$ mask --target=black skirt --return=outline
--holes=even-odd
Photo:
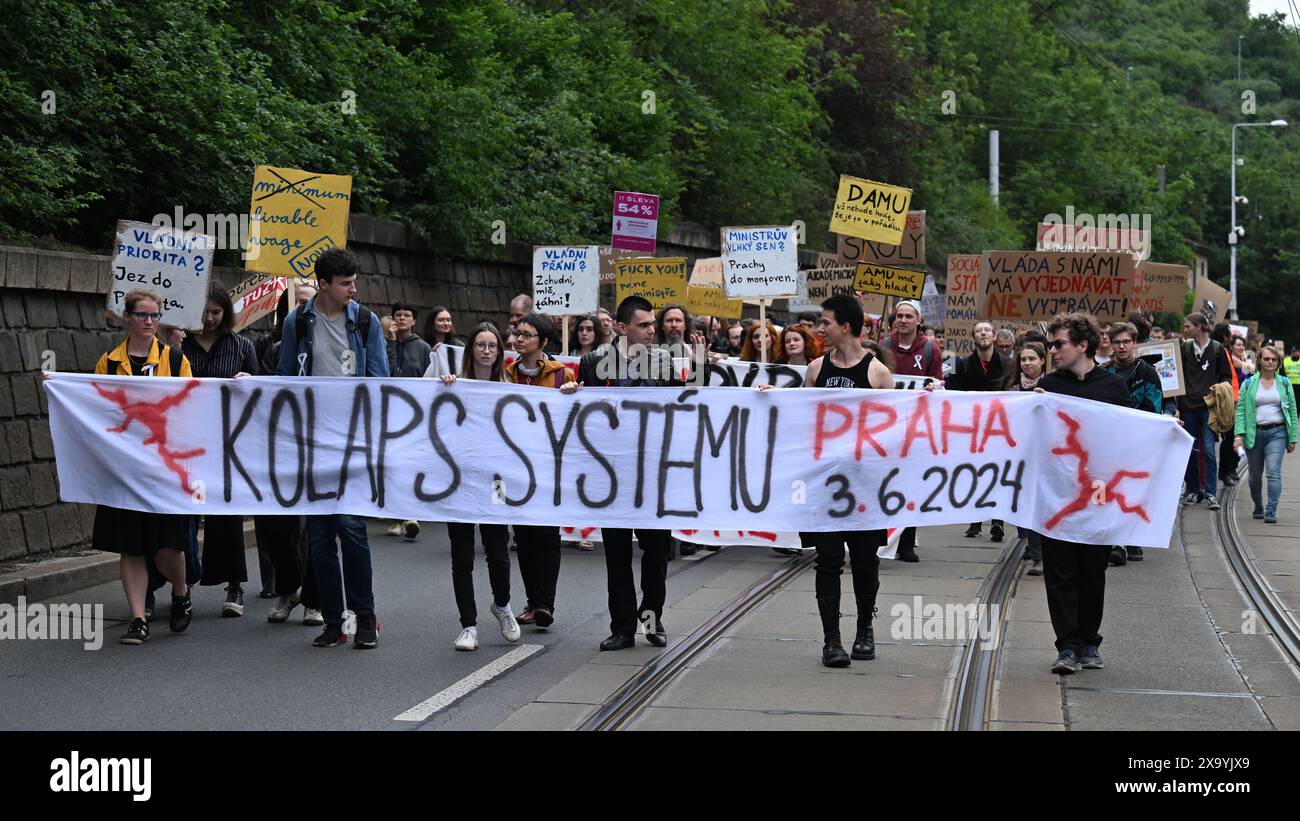
[[[140,557],[152,555],[161,549],[172,549],[184,551],[189,541],[189,516],[177,514],[163,514],[121,509],[101,505],[97,507],[93,530],[92,546],[98,550]]]

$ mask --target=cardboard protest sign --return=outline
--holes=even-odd
[[[1065,222],[1047,222],[1038,224],[1036,249],[1040,251],[1088,251],[1107,250],[1127,253],[1139,260],[1145,260],[1150,256],[1151,244],[1150,231],[1134,227],[1143,223],[1138,215],[1104,215],[1099,225],[1091,225],[1092,215],[1074,214],[1073,207],[1068,207]],[[1149,217],[1146,222],[1149,228]]]
[[[859,262],[855,270],[855,289],[867,293],[872,293],[908,299],[918,299],[922,296],[926,275],[925,271],[877,265],[872,263]]]
[[[792,313],[799,313],[809,311],[820,312],[822,303],[832,296],[839,295],[855,296],[854,279],[854,268],[841,266],[824,269],[799,270],[799,295],[789,301],[788,310]]]
[[[1249,336],[1248,339],[1259,334],[1259,325],[1258,321],[1252,320],[1239,320],[1247,327]]]
[[[1136,354],[1139,358],[1145,359],[1154,366],[1160,378],[1163,392],[1166,399],[1184,395],[1185,389],[1181,354],[1178,340],[1163,340],[1144,344],[1137,347]]]
[[[840,261],[832,265],[855,265],[859,262],[871,262],[889,265],[926,266],[926,224],[926,211],[908,211],[903,237],[899,245],[868,240],[848,235],[837,235],[837,254]]]
[[[1197,281],[1192,308],[1192,312],[1199,312],[1205,315],[1212,325],[1225,321],[1228,315],[1231,296],[1227,290],[1217,285],[1206,276],[1202,276]]]
[[[206,515],[351,515],[420,520],[630,528],[749,529],[757,523],[776,531],[839,531],[849,514],[861,529],[957,524],[988,516],[1070,542],[1165,546],[1178,512],[1179,481],[1187,465],[1192,437],[1157,415],[1056,394],[898,391],[844,391],[699,389],[689,400],[690,419],[682,420],[681,388],[601,387],[599,396],[481,380],[398,379],[380,389],[364,380],[250,376],[235,388],[226,380],[147,379],[67,373],[45,383],[60,491],[65,500],[163,512],[186,510],[202,487]],[[640,482],[612,465],[651,465]],[[329,410],[331,424],[308,424],[312,408]],[[311,493],[312,477],[330,477],[330,493]],[[154,425],[123,424],[140,418],[165,423],[165,443]],[[357,457],[358,443],[374,443],[374,460]],[[1095,500],[1094,477],[1108,484],[1107,500]],[[609,368],[627,373],[615,357]]]
[[[695,262],[688,284],[686,307],[691,314],[697,316],[705,315],[731,319],[739,319],[743,311],[742,300],[728,298],[723,287],[722,258],[699,258]]]
[[[945,333],[945,350],[950,350],[961,356],[969,356],[973,351],[973,329],[978,317],[978,278],[981,267],[982,256],[978,254],[958,254],[948,256],[947,290],[945,296],[945,314],[943,322]]]
[[[266,276],[261,274],[251,274],[229,291],[236,318],[233,328],[234,332],[240,332],[262,318],[275,312],[281,295],[289,288],[288,280],[283,277]]]
[[[978,291],[980,316],[992,319],[1049,320],[1062,313],[1077,312],[1091,313],[1101,321],[1123,318],[1127,311],[1128,298],[1131,292],[1134,263],[1132,255],[1118,252],[1050,252],[986,251],[981,262]]]
[[[161,297],[161,323],[189,329],[202,327],[202,317],[206,303],[215,237],[172,228],[157,227],[149,223],[121,220],[117,222],[113,257],[110,262],[112,276],[106,306],[114,315],[123,316],[126,294],[137,288],[150,289]]]
[[[597,246],[545,246],[533,248],[533,289],[534,311],[549,316],[563,316],[595,313],[598,307],[599,275],[599,260]]]
[[[615,248],[626,249],[648,255],[653,254],[656,250],[659,207],[659,195],[617,191],[614,195],[614,207],[612,221],[612,238],[611,245]]]
[[[1128,310],[1139,310],[1145,313],[1164,312],[1172,312],[1181,313],[1186,293],[1189,288],[1188,277],[1190,271],[1189,266],[1142,261],[1135,269]]]
[[[932,277],[927,277],[925,283],[922,294],[921,305],[922,322],[934,327],[942,327],[944,321],[946,300],[945,295],[940,293]]]
[[[829,226],[830,232],[896,245],[902,243],[912,193],[910,189],[867,180],[842,174]]]
[[[777,298],[795,295],[797,291],[798,251],[797,234],[792,226],[744,226],[721,228],[721,243],[723,266],[723,284],[728,296],[734,298]]]
[[[258,165],[254,173],[250,213],[250,243],[244,269],[288,277],[313,277],[315,261],[325,251],[333,247],[346,247],[352,178],[348,176],[321,174],[294,169]]]
[[[615,281],[615,260],[634,258],[642,255],[638,252],[625,249],[615,248],[611,246],[598,246],[599,267],[601,283],[611,283]]]
[[[615,260],[617,302],[628,296],[639,295],[649,300],[656,310],[670,304],[684,304],[687,296],[687,279],[686,258],[666,258],[641,257]]]

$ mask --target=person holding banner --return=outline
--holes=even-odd
[[[919,331],[922,316],[920,304],[913,300],[901,300],[894,307],[892,330],[886,342],[894,363],[891,371],[897,374],[929,377],[942,385],[943,373],[942,355],[935,344]],[[900,534],[897,555],[898,560],[908,562],[919,562],[916,552],[916,527],[907,527]]]
[[[561,544],[557,526],[514,525],[520,571],[527,597],[527,606],[517,620],[522,624],[535,624],[538,629],[548,629],[554,621],[555,600],[561,560]],[[519,355],[505,367],[506,380],[518,384],[559,389],[568,381],[566,368],[561,362],[547,357],[545,351],[555,340],[555,326],[548,317],[528,312],[516,321],[516,349]]]
[[[387,354],[377,316],[354,300],[360,265],[355,255],[342,247],[324,251],[314,264],[320,291],[309,301],[289,314],[284,324],[278,373],[283,376],[342,377],[355,376],[388,377]],[[312,643],[319,647],[335,647],[348,639],[343,630],[344,582],[348,607],[356,616],[355,647],[365,649],[377,647],[379,624],[374,609],[371,554],[365,525],[360,516],[341,514],[307,516],[310,551],[325,620],[324,630]],[[340,573],[340,542],[344,570]]]
[[[816,533],[816,599],[824,633],[823,665],[836,668],[850,666],[851,659],[870,660],[875,658],[873,620],[879,584],[879,561],[876,549],[885,543],[888,534],[883,530],[831,532]],[[893,386],[892,374],[858,341],[865,321],[862,307],[855,298],[837,294],[823,303],[818,332],[825,342],[825,354],[810,364],[805,376],[805,387],[890,390]],[[849,551],[857,611],[857,625],[851,655],[843,650],[840,633],[841,576],[846,543]]]
[[[478,648],[477,615],[472,574],[474,561],[474,523],[447,522],[447,527],[452,556],[452,582],[462,629],[454,644],[456,651],[472,651]],[[478,527],[484,549],[493,599],[492,614],[498,621],[502,637],[508,642],[517,642],[522,634],[510,603],[510,563],[507,525],[480,523]],[[482,322],[474,329],[462,367],[461,378],[500,382],[509,382],[504,366],[505,343],[497,327],[489,322]],[[457,378],[453,373],[440,376],[444,384],[453,384]]]
[[[601,651],[614,651],[634,647],[638,613],[646,628],[646,638],[653,646],[666,647],[667,639],[662,613],[666,598],[666,577],[671,534],[669,530],[635,528],[635,535],[641,550],[641,605],[637,608],[635,582],[631,566],[633,529],[602,528],[605,553],[611,635],[600,643]],[[578,381],[567,382],[561,389],[566,393],[575,392],[584,386],[625,387],[680,387],[683,383],[675,377],[672,358],[665,350],[653,347],[656,326],[653,306],[646,298],[632,294],[621,301],[615,313],[615,327],[620,337],[615,344],[603,346],[579,361]],[[635,345],[640,352],[635,361],[628,358]]]
[[[145,617],[146,595],[149,582],[145,557],[152,557],[156,566],[172,587],[169,627],[172,632],[184,632],[191,622],[192,596],[186,577],[185,550],[190,538],[190,515],[141,512],[98,505],[96,509],[91,546],[97,550],[120,553],[120,577],[131,615],[131,622],[119,643],[138,646],[149,639],[150,631]],[[156,337],[163,299],[152,291],[137,289],[125,294],[124,303],[128,334],[116,348],[100,357],[94,369],[95,374],[152,377],[192,377],[190,365],[180,350],[162,344]],[[111,391],[114,401],[125,408],[128,401],[124,391]]]
[[[221,282],[214,280],[210,282],[201,331],[187,336],[182,348],[196,378],[228,379],[258,374],[259,368],[254,344],[233,330],[235,315],[229,292]],[[242,617],[244,612],[243,585],[248,580],[242,516],[224,516],[204,515],[203,574],[200,586],[226,585],[226,597],[222,609],[222,617]]]
[[[431,345],[413,331],[418,311],[415,306],[405,301],[398,301],[392,305],[393,339],[386,341],[390,375],[394,377],[417,378],[424,376],[431,365]],[[391,521],[387,531],[388,536],[404,536],[407,541],[413,541],[418,537],[420,530],[419,522],[414,520]],[[443,310],[445,332],[443,339],[450,337],[450,313]],[[438,314],[435,308],[435,328]]]
[[[1210,321],[1202,314],[1194,311],[1185,318],[1182,330],[1181,356],[1185,383],[1185,395],[1178,397],[1178,409],[1186,430],[1195,440],[1185,476],[1185,495],[1181,502],[1186,507],[1203,500],[1211,511],[1221,509],[1216,497],[1217,462],[1215,450],[1215,434],[1210,426],[1209,411],[1204,397],[1219,383],[1231,383],[1233,378],[1228,357],[1223,346],[1210,338]]]
[[[1269,524],[1277,523],[1277,509],[1282,487],[1281,465],[1284,453],[1294,453],[1298,433],[1296,401],[1292,383],[1286,376],[1279,374],[1281,355],[1276,349],[1264,347],[1259,354],[1259,372],[1248,378],[1242,387],[1236,410],[1234,447],[1245,448],[1248,461],[1248,485],[1254,505],[1252,516]],[[1268,504],[1264,505],[1262,480],[1266,470],[1268,481]]]
[[[1001,389],[1009,391],[1034,391],[1046,371],[1047,359],[1046,348],[1041,342],[1032,341],[1023,343],[1014,358]],[[1022,558],[1030,560],[1031,564],[1026,575],[1042,576],[1042,547],[1041,534],[1032,530],[1017,526],[1017,536],[1026,540],[1026,550]]]
[[[973,328],[973,353],[964,359],[957,359],[952,375],[948,379],[947,388],[962,391],[998,391],[1004,379],[1003,357],[995,351],[995,332],[992,323],[987,320],[980,320]],[[992,542],[1001,542],[1004,536],[1003,523],[999,520],[993,520],[990,532]],[[963,533],[966,538],[980,538],[982,522],[975,522]]]
[[[1104,665],[1099,653],[1102,637],[1099,632],[1103,618],[1106,571],[1109,559],[1107,546],[1068,542],[1044,535],[1042,539],[1046,592],[1050,616],[1056,636],[1057,658],[1051,669],[1054,674],[1071,674],[1080,669],[1101,669]],[[1061,394],[1131,408],[1133,404],[1123,379],[1098,365],[1094,359],[1101,333],[1096,319],[1085,313],[1058,315],[1048,326],[1055,370],[1040,379],[1035,390]]]

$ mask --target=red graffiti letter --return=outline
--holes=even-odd
[[[857,440],[855,450],[855,459],[860,461],[862,457],[863,443],[867,442],[875,449],[879,456],[886,456],[886,450],[873,438],[872,434],[878,433],[892,426],[897,418],[897,413],[891,406],[870,401],[862,401],[859,406],[859,412],[857,424]],[[886,419],[874,427],[868,428],[865,423],[872,409],[882,411],[887,415]]]
[[[992,436],[997,435],[1005,439],[1010,447],[1015,447],[1016,443],[1011,434],[1008,418],[1005,407],[1001,400],[994,399],[990,405],[990,410],[986,420],[986,426],[979,447],[979,452],[984,452],[987,442]],[[994,422],[1001,422],[996,427]]]
[[[938,448],[934,438],[932,423],[929,416],[928,397],[924,392],[917,398],[916,409],[909,420],[901,453],[901,457],[907,457],[913,441],[923,438],[927,439],[932,451],[932,455],[938,455]],[[924,422],[925,434],[919,432],[920,422]]]
[[[847,432],[852,424],[853,418],[852,413],[841,405],[830,403],[819,403],[817,409],[814,442],[814,459],[820,459],[824,442],[842,435]],[[825,420],[829,410],[841,416],[843,424],[834,430],[825,429]]]
[[[982,409],[981,403],[973,403],[972,423],[968,426],[952,424],[951,419],[951,402],[945,399],[942,404],[941,423],[942,453],[947,454],[949,450],[948,438],[950,433],[970,434],[970,453],[976,453],[976,434],[978,433]]]

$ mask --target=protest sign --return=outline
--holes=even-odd
[[[634,258],[640,255],[638,252],[625,249],[621,249],[610,246],[598,246],[600,278],[601,283],[613,283],[615,279],[615,259],[621,259]]]
[[[657,227],[659,211],[659,195],[617,191],[614,195],[614,207],[612,221],[612,247],[630,250],[649,255],[655,253],[657,240]]]
[[[322,174],[287,168],[257,166],[254,173],[250,213],[250,243],[244,269],[288,277],[313,277],[315,260],[330,247],[346,247],[352,180],[350,176]]]
[[[843,235],[837,235],[837,261],[821,267],[831,267],[841,265],[855,265],[859,262],[870,262],[891,265],[926,266],[925,247],[926,211],[908,211],[902,240],[898,245],[867,240],[858,237]]]
[[[1050,320],[1060,313],[1081,312],[1091,313],[1102,321],[1122,319],[1125,315],[1132,284],[1134,261],[1130,254],[1115,252],[1059,252],[986,251],[982,257],[978,289],[980,317],[994,319]]]
[[[290,287],[287,278],[270,276],[255,273],[247,277],[230,290],[230,296],[235,315],[233,332],[241,332],[248,327],[262,318],[275,312],[281,296]]]
[[[939,292],[933,277],[927,277],[925,283],[922,294],[921,305],[922,322],[934,327],[942,327],[944,322],[946,301],[944,293]]]
[[[1230,324],[1229,325],[1230,334],[1234,336],[1240,336],[1243,340],[1247,339],[1250,332],[1248,326],[1241,324]]]
[[[684,304],[687,294],[686,258],[661,258],[641,257],[615,260],[617,301],[621,302],[626,296],[639,295],[648,299],[657,311],[668,304]]]
[[[854,285],[855,290],[907,299],[918,299],[922,296],[926,275],[924,271],[884,266],[863,262],[856,265]]]
[[[1259,334],[1259,325],[1258,321],[1252,320],[1239,320],[1248,328],[1248,333],[1247,340]]]
[[[961,356],[969,356],[973,351],[973,329],[978,317],[978,278],[981,267],[982,256],[978,254],[956,254],[948,256],[947,289],[945,296],[945,316],[943,322],[945,333],[945,350],[952,351]]]
[[[1136,355],[1140,358],[1145,359],[1154,366],[1160,378],[1164,397],[1169,398],[1185,395],[1184,377],[1182,370],[1182,361],[1178,340],[1166,340],[1142,344],[1136,348]]]
[[[1203,313],[1212,325],[1225,321],[1228,315],[1231,298],[1230,293],[1210,280],[1208,276],[1203,276],[1198,279],[1195,289],[1192,311]]]
[[[721,229],[721,243],[723,267],[723,284],[728,296],[734,298],[777,298],[795,295],[797,291],[798,251],[797,236],[793,226],[750,226],[746,227],[725,227]]]
[[[742,316],[743,308],[742,300],[728,298],[723,287],[722,259],[718,257],[696,259],[688,284],[686,308],[694,316],[706,315],[729,319],[738,319]]]
[[[833,296],[840,295],[854,296],[854,269],[850,267],[834,267],[825,269],[799,270],[798,275],[798,296],[790,299],[787,310],[792,313],[810,312],[820,312],[822,303]]]
[[[1151,244],[1150,231],[1133,227],[1143,223],[1138,215],[1103,215],[1099,225],[1091,224],[1091,215],[1076,215],[1081,218],[1087,217],[1088,221],[1072,222],[1076,217],[1072,207],[1068,207],[1065,221],[1044,222],[1038,225],[1036,250],[1041,251],[1071,251],[1076,252],[1106,250],[1128,253],[1137,260],[1145,260],[1150,256]]]
[[[533,291],[534,309],[537,313],[550,316],[584,315],[594,313],[598,307],[599,275],[599,258],[597,246],[535,247],[533,254]]]
[[[135,289],[147,289],[161,296],[161,323],[189,329],[202,327],[202,316],[206,304],[212,257],[216,242],[213,237],[172,228],[157,227],[149,223],[121,220],[117,222],[113,256],[110,262],[111,278],[106,307],[117,316],[123,316],[126,294]]]
[[[303,515],[345,514],[386,518],[537,525],[680,529],[816,531],[966,523],[993,517],[1060,539],[1088,544],[1167,545],[1192,439],[1167,417],[1054,394],[899,391],[709,389],[687,396],[672,388],[584,388],[570,395],[552,389],[479,381],[250,377],[238,380],[152,379],[58,373],[46,384],[62,500],[163,513]],[[1105,502],[1098,503],[1096,481],[1106,487]]]
[[[1188,282],[1189,268],[1184,265],[1158,263],[1143,261],[1135,267],[1129,303],[1129,310],[1138,310],[1145,313],[1166,312],[1182,313],[1186,293],[1189,288]]]
[[[910,189],[867,180],[842,174],[828,230],[834,233],[896,245],[902,243],[912,193]]]

